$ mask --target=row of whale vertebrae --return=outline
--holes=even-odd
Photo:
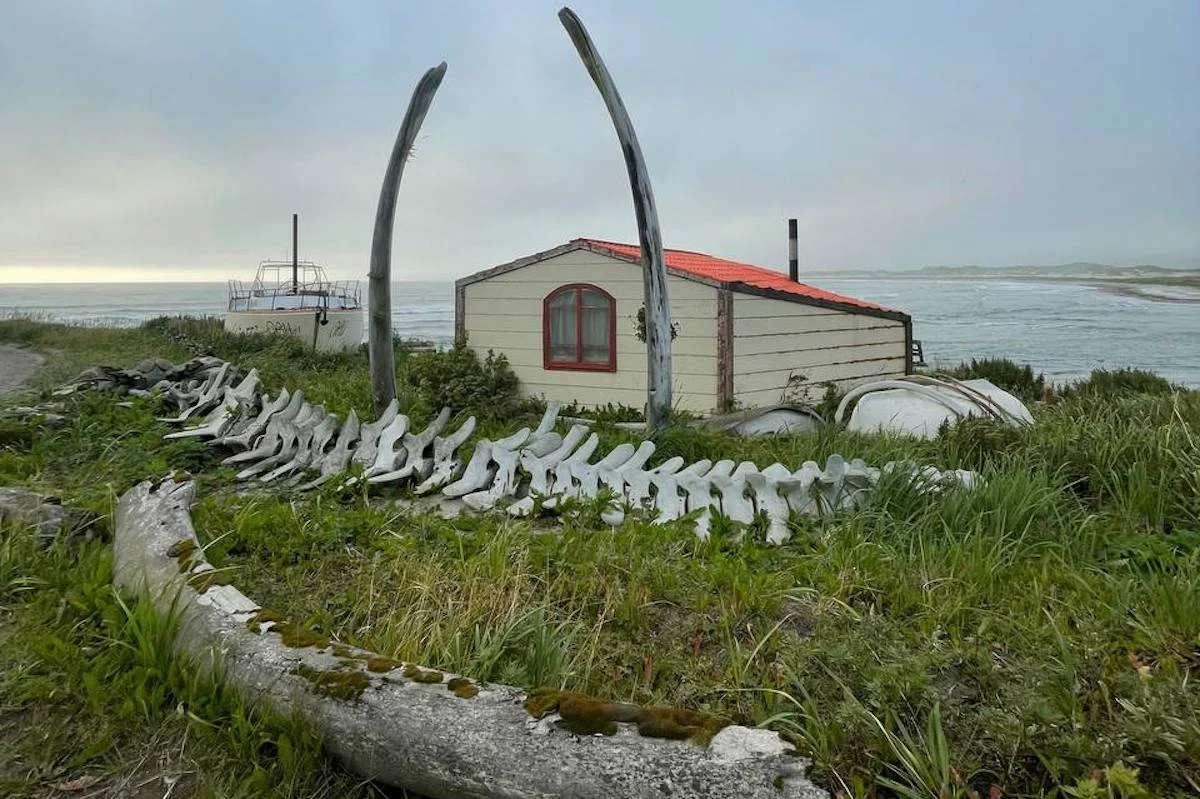
[[[747,526],[761,513],[767,520],[766,540],[777,545],[788,541],[790,514],[820,515],[865,504],[881,474],[898,471],[917,481],[922,490],[936,490],[949,484],[972,485],[975,474],[893,462],[880,469],[832,454],[823,469],[811,460],[794,471],[778,462],[760,470],[752,461],[704,460],[688,465],[678,456],[647,469],[655,450],[654,442],[622,443],[593,463],[600,437],[580,423],[561,434],[555,430],[559,405],[551,402],[536,429],[524,428],[500,440],[479,439],[465,463],[457,453],[475,431],[474,415],[453,432],[443,435],[452,413],[446,408],[424,429],[415,433],[394,400],[377,420],[363,425],[352,409],[342,425],[336,415],[304,401],[303,392],[264,395],[256,369],[240,379],[236,367],[223,362],[164,392],[182,408],[180,414],[162,421],[194,425],[165,438],[201,437],[218,446],[240,450],[221,461],[227,465],[244,465],[237,478],[269,482],[288,476],[296,490],[308,490],[340,476],[348,485],[363,479],[370,485],[408,482],[417,495],[439,494],[480,513],[503,505],[512,516],[526,516],[540,510],[564,512],[601,496],[609,499],[600,516],[608,525],[619,525],[631,509],[641,509],[657,524],[691,516],[698,537],[707,539],[714,514]],[[361,476],[345,476],[354,463],[361,466]]]

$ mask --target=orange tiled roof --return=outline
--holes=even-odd
[[[828,301],[875,310],[894,311],[887,307],[821,289],[807,284],[791,281],[788,275],[771,269],[728,260],[701,253],[682,250],[664,249],[664,258],[669,268],[702,278],[728,283],[739,283],[754,287],[808,298]],[[641,259],[641,246],[591,239],[580,239],[591,249],[610,252],[615,255],[627,259]]]

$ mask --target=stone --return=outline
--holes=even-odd
[[[54,498],[27,489],[14,487],[0,487],[0,521],[9,522],[34,527],[41,542],[48,543],[76,526],[77,519]]]

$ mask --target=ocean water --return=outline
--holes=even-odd
[[[120,327],[135,326],[146,320],[165,315],[223,316],[227,303],[228,287],[226,283],[144,283],[51,284],[0,284],[0,316],[26,313],[68,323]],[[454,315],[453,284],[448,282],[396,282],[392,287],[393,328],[402,337],[429,340],[440,346],[453,341]],[[366,283],[361,284],[365,303]]]
[[[823,278],[813,282],[827,289],[906,311],[914,318],[914,338],[922,341],[927,362],[948,365],[973,357],[1006,357],[1030,364],[1058,382],[1083,376],[1095,368],[1137,367],[1152,370],[1174,381],[1200,388],[1200,304],[1121,295],[1083,284],[971,279]],[[0,284],[0,316],[26,312],[66,322],[129,327],[159,315],[222,315],[227,291],[225,283],[135,283],[131,284]],[[393,284],[393,327],[399,335],[446,344],[452,341],[454,310],[452,282],[400,282]]]

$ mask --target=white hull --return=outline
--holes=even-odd
[[[224,318],[224,330],[237,333],[272,333],[289,335],[310,345],[318,351],[332,352],[356,348],[364,341],[365,315],[362,309],[331,310],[325,311],[309,308],[290,310],[250,310],[228,311]],[[322,318],[327,323],[321,324]]]

